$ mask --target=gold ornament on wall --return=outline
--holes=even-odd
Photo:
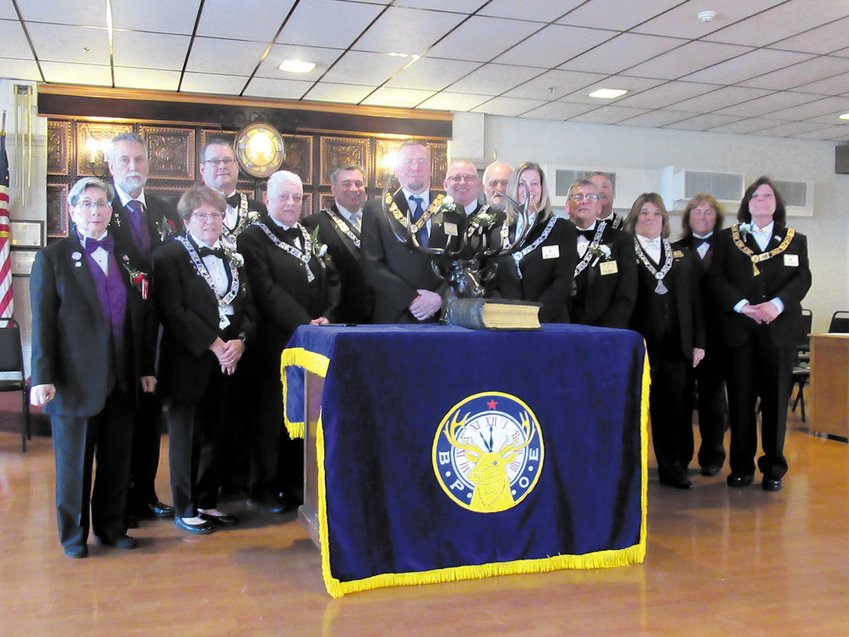
[[[234,148],[236,157],[242,170],[246,174],[259,179],[266,178],[278,170],[283,163],[284,157],[284,142],[280,133],[272,126],[263,122],[254,122],[245,126],[237,133]]]

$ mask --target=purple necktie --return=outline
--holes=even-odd
[[[126,204],[131,224],[131,230],[134,242],[139,250],[144,254],[148,254],[151,248],[149,235],[142,209],[142,205],[140,201],[133,199]]]

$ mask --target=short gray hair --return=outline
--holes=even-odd
[[[86,190],[90,188],[96,188],[105,192],[109,203],[113,200],[113,193],[110,185],[106,182],[100,179],[93,177],[83,177],[73,184],[68,195],[68,204],[73,207],[77,205],[81,197]]]
[[[303,191],[303,184],[301,178],[296,174],[290,171],[283,170],[273,173],[269,178],[267,184],[268,193],[270,198],[272,192],[275,192],[286,182],[296,183]]]
[[[137,143],[142,146],[145,158],[148,158],[148,151],[146,141],[138,134],[134,132],[126,132],[114,136],[111,140],[109,148],[107,152],[107,159],[114,162],[114,153],[116,144],[124,142],[125,143]]]

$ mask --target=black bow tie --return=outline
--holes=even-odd
[[[294,241],[295,240],[300,238],[301,234],[298,228],[294,227],[288,229],[280,228],[280,229],[284,237]]]
[[[710,243],[709,238],[701,238],[693,236],[694,246],[696,250],[704,244],[706,244],[710,245]]]
[[[205,246],[201,246],[198,250],[198,253],[201,258],[212,255],[222,259],[225,257],[224,251],[221,247],[213,249]]]
[[[226,197],[226,201],[229,206],[233,208],[238,210],[240,206],[241,202],[241,195],[237,192],[230,196]]]
[[[586,230],[578,229],[578,234],[584,237],[591,242],[594,238],[596,232],[596,228]]]

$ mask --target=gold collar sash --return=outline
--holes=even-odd
[[[436,196],[427,209],[420,218],[409,226],[413,234],[418,233],[437,212],[440,208],[445,197],[442,192]],[[389,206],[390,211],[397,221],[407,228],[407,216],[400,211],[394,199],[393,195],[387,193],[385,197],[385,204]]]
[[[739,231],[739,224],[736,224],[731,227],[732,233],[732,239],[739,250],[748,256],[751,261],[753,268],[753,275],[757,276],[761,274],[757,264],[780,254],[786,250],[792,241],[795,235],[795,230],[792,228],[788,228],[785,237],[779,245],[772,250],[756,255],[749,247],[745,245]]]

